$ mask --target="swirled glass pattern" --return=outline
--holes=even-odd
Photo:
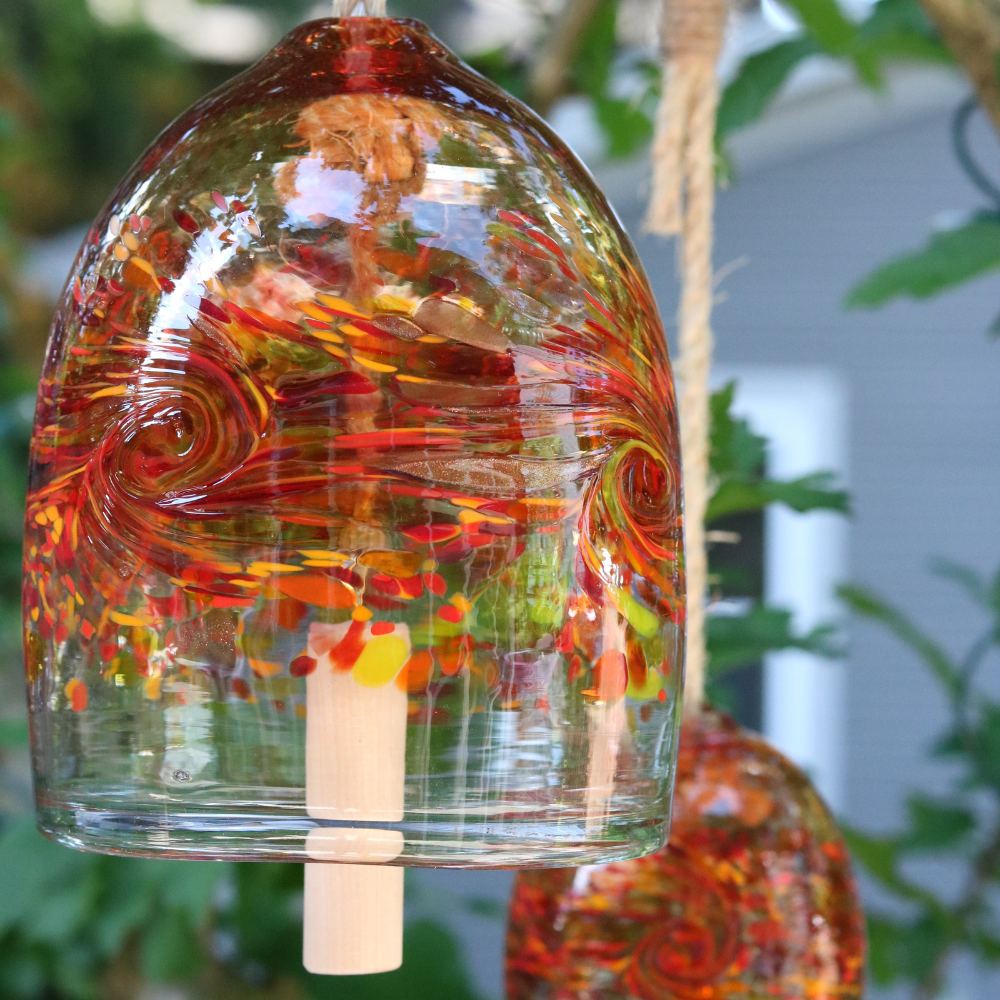
[[[511,1000],[551,1000],[585,996],[594,1000],[727,1000],[772,997],[795,1000],[859,1000],[864,994],[865,935],[863,918],[844,841],[806,776],[764,741],[715,711],[685,721],[681,738],[671,835],[665,850],[642,859],[572,870],[520,872],[511,905],[507,947],[507,992]]]
[[[470,864],[563,863],[633,856],[661,845],[676,747],[676,706],[683,640],[683,565],[674,397],[662,328],[636,253],[586,170],[537,117],[455,59],[416,22],[357,18],[309,22],[167,129],[121,182],[84,242],[55,321],[38,396],[25,541],[24,628],[37,801],[42,829],[70,844],[103,850],[213,857],[304,859],[309,832],[376,821],[403,835],[396,862]]]

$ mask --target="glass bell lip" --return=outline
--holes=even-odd
[[[635,251],[586,169],[536,116],[448,53],[417,21],[350,19],[312,22],[296,29],[256,65],[200,102],[164,132],[123,179],[85,241],[55,320],[36,411],[25,547],[25,644],[37,804],[43,832],[80,848],[151,855],[473,866],[558,865],[631,857],[661,846],[673,772],[683,643],[683,571],[675,401],[661,323]]]

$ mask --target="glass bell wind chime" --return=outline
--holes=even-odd
[[[680,235],[683,287],[679,319],[680,416],[684,472],[688,595],[685,705],[670,842],[665,850],[641,859],[577,869],[519,873],[515,885],[508,928],[507,983],[509,1000],[557,1000],[583,995],[594,1000],[719,1000],[778,997],[788,1000],[860,1000],[864,990],[864,924],[845,844],[823,803],[804,774],[759,737],[739,728],[726,715],[702,708],[705,664],[704,622],[707,564],[703,524],[708,495],[708,377],[711,354],[711,228],[714,176],[714,111],[717,98],[716,68],[727,12],[725,0],[666,0],[663,24],[665,87],[656,139],[650,229]]]
[[[354,17],[313,21],[294,30],[256,65],[197,104],[156,140],[117,188],[84,242],[55,320],[37,399],[25,541],[24,632],[38,820],[43,833],[69,846],[112,853],[204,859],[306,861],[304,963],[315,973],[361,973],[393,968],[401,962],[403,865],[479,867],[568,865],[634,857],[662,846],[676,751],[684,615],[677,429],[663,330],[635,251],[585,168],[536,116],[460,62],[415,21]]]
[[[584,995],[597,1000],[729,1000],[736,997],[800,1000],[860,1000],[864,993],[865,929],[845,844],[822,801],[802,772],[759,737],[741,728],[720,712],[689,712],[682,728],[670,841],[665,850],[641,859],[570,870],[519,872],[509,918],[506,971],[508,1000],[546,1000]]]

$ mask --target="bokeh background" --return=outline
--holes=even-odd
[[[950,793],[961,768],[931,756],[932,742],[948,721],[948,703],[917,655],[871,618],[851,619],[835,585],[852,580],[875,589],[949,651],[965,648],[990,622],[996,603],[986,592],[1000,557],[1000,349],[996,337],[1000,238],[991,232],[930,300],[896,297],[879,309],[848,308],[849,290],[890,259],[995,217],[999,206],[971,182],[952,149],[955,114],[969,89],[915,2],[747,1],[734,13],[720,71],[728,86],[720,120],[716,385],[736,379],[734,412],[771,442],[761,459],[768,474],[788,480],[822,469],[850,493],[851,516],[768,507],[716,524],[714,614],[742,622],[741,645],[714,686],[716,696],[810,770],[842,821],[878,840],[914,820],[909,795]],[[281,0],[219,4],[194,0],[1,0],[0,28],[0,998],[276,998],[500,998],[506,873],[423,872],[409,876],[406,960],[398,974],[329,981],[300,973],[301,870],[296,866],[140,862],[80,855],[42,841],[31,829],[19,628],[21,523],[33,395],[52,311],[88,224],[122,173],[166,124],[200,96],[258,57],[295,23],[327,14],[327,5]],[[673,246],[642,234],[652,117],[659,91],[656,0],[392,0],[390,13],[420,18],[478,68],[536,106],[594,171],[639,247],[671,335],[677,296]],[[880,945],[873,997],[910,996],[922,954],[942,945],[866,873],[865,900],[893,913],[912,931]],[[954,1000],[996,997],[1000,981],[990,970],[1000,952],[958,945],[940,994]],[[906,871],[947,901],[961,892],[967,858],[960,852],[916,857]],[[984,575],[980,604],[930,570],[943,557]],[[971,116],[967,149],[985,165],[997,162],[997,140],[986,117]],[[567,31],[572,36],[556,88],[541,87],[533,71]],[[855,28],[854,47],[831,41],[836,16]],[[762,602],[787,612],[783,618],[746,624]],[[995,662],[986,661],[983,691],[1000,694]],[[933,288],[909,273],[899,286],[921,294]],[[988,795],[972,827],[993,821]],[[826,624],[822,642],[802,639]]]

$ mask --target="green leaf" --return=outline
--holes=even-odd
[[[243,958],[261,962],[275,974],[296,976],[301,973],[301,911],[303,891],[303,865],[277,864],[240,864],[235,866],[234,879],[236,890],[233,908],[219,918],[221,923],[233,931],[237,939],[240,954]]]
[[[1000,569],[999,567],[993,578],[989,592],[989,608],[1000,615]]]
[[[0,933],[17,926],[27,927],[47,905],[48,899],[60,891],[62,887],[76,885],[84,878],[86,869],[95,859],[46,840],[37,831],[33,817],[26,817],[5,829],[0,839],[0,906]]]
[[[813,510],[829,510],[845,514],[850,514],[849,494],[845,491],[833,488],[837,478],[833,472],[821,471],[789,481],[770,481],[764,484],[766,490],[771,496],[773,502],[780,502],[798,512],[805,512]]]
[[[968,943],[974,954],[987,963],[992,964],[1000,963],[1000,939],[993,936],[979,929],[977,929],[967,936]]]
[[[462,908],[475,915],[500,921],[506,920],[507,908],[504,904],[492,898],[486,897],[464,897],[460,902]]]
[[[523,102],[527,97],[527,63],[515,57],[509,46],[504,46],[466,57],[464,61],[479,73],[492,81]]]
[[[143,862],[152,870],[149,877],[155,880],[161,888],[161,897],[164,906],[179,910],[194,927],[200,927],[207,918],[215,888],[220,879],[230,874],[231,866],[225,863],[206,861],[185,861],[160,860]]]
[[[757,606],[744,616],[710,615],[706,623],[707,644],[710,670],[716,676],[723,671],[758,661],[767,653],[790,648],[800,649],[826,657],[836,657],[843,654],[832,642],[836,631],[834,626],[822,625],[803,635],[796,635],[792,628],[792,614],[788,610]]]
[[[45,996],[47,982],[46,969],[39,955],[35,954],[15,953],[10,956],[0,954],[0,981],[12,997],[34,1000]]]
[[[169,909],[163,911],[149,928],[143,933],[140,946],[140,958],[144,977],[151,982],[166,982],[187,979],[194,975],[203,964],[204,958],[190,923],[179,910]]]
[[[782,503],[799,513],[814,510],[829,510],[846,514],[850,512],[849,493],[833,488],[836,481],[835,474],[827,472],[817,472],[799,479],[788,481],[765,480],[751,482],[734,479],[722,482],[710,499],[706,515],[706,522],[734,513],[761,509],[773,503]]]
[[[860,864],[884,887],[902,899],[919,904],[928,912],[936,914],[945,913],[943,908],[932,892],[910,882],[901,875],[898,868],[901,852],[901,838],[888,836],[873,836],[865,834],[841,823],[841,830],[853,859]]]
[[[976,828],[976,818],[970,810],[951,803],[941,803],[919,794],[908,799],[909,829],[899,840],[900,850],[934,851],[954,847]]]
[[[860,25],[860,34],[869,38],[877,38],[891,36],[901,31],[909,31],[933,39],[937,33],[918,0],[879,0],[874,4],[870,16]]]
[[[607,154],[612,157],[621,157],[630,155],[652,138],[653,126],[651,120],[637,107],[631,101],[607,98],[602,96],[595,100],[596,117],[608,141]]]
[[[824,51],[832,55],[847,54],[851,52],[858,34],[858,27],[846,18],[836,0],[785,0],[788,6],[794,9],[806,29],[822,47]]]
[[[820,50],[813,38],[803,37],[780,43],[747,58],[742,64],[736,76],[725,89],[720,101],[717,120],[717,137],[721,139],[729,134],[758,120],[777,96],[792,70],[803,60]]]
[[[931,561],[931,571],[937,576],[953,581],[963,588],[975,603],[987,610],[995,610],[993,590],[975,570],[970,567],[942,558],[937,558]]]
[[[743,478],[762,475],[766,452],[766,440],[752,431],[745,420],[734,418],[730,412],[736,388],[736,381],[731,381],[726,386],[712,394],[710,401],[711,420],[710,441],[710,467],[713,474],[720,479],[736,476]]]
[[[929,19],[917,0],[880,0],[874,6],[870,15],[859,27],[859,44],[869,49],[881,60],[894,59],[906,59],[949,64],[955,61],[949,49],[942,43]]]
[[[940,646],[918,628],[906,615],[883,600],[870,589],[854,585],[843,585],[837,588],[838,597],[855,613],[883,624],[902,642],[917,654],[945,687],[951,696],[957,696],[961,689],[961,680],[953,663]]]
[[[581,38],[571,70],[572,76],[580,92],[597,99],[605,95],[617,49],[616,36],[617,0],[600,0]]]
[[[707,523],[734,513],[758,510],[778,501],[800,512],[821,509],[849,513],[849,497],[845,491],[834,489],[835,479],[832,473],[818,472],[789,482],[765,479],[766,440],[753,432],[747,421],[733,417],[731,409],[735,391],[735,382],[731,382],[710,396],[711,421],[709,466],[717,484],[706,513]]]
[[[900,296],[926,298],[1000,267],[1000,218],[989,215],[980,215],[962,227],[933,235],[924,250],[897,258],[874,272],[851,290],[846,299],[846,308],[874,307]]]
[[[891,61],[906,62],[925,62],[936,64],[951,65],[954,61],[950,51],[936,38],[908,31],[900,31],[896,34],[869,40],[863,38],[859,43],[855,61],[860,56],[863,66],[879,67],[882,63]]]
[[[874,982],[880,986],[891,986],[901,975],[898,958],[899,944],[901,933],[898,925],[894,922],[875,915],[868,915],[867,920],[868,954],[869,967]]]
[[[870,915],[867,921],[869,942],[870,964],[874,980],[880,985],[888,985],[901,979],[914,983],[922,983],[935,967],[941,955],[950,943],[946,919],[941,914],[927,914],[912,922],[896,921],[880,916]]]
[[[900,883],[897,869],[899,854],[899,844],[896,837],[877,837],[863,834],[850,828],[841,828],[853,859],[863,865],[868,872],[886,887],[896,889]]]
[[[972,757],[974,769],[974,781],[978,784],[1000,791],[1000,706],[987,702],[982,705],[978,723],[969,735],[966,747]]]
[[[119,952],[131,934],[145,924],[156,906],[156,896],[152,886],[137,885],[131,875],[132,866],[146,863],[135,859],[116,859],[109,861],[109,892],[104,904],[92,918],[92,928],[97,946],[104,956],[111,958]]]
[[[951,758],[962,756],[966,753],[966,743],[964,733],[953,730],[946,733],[934,741],[931,750],[931,756],[939,758]]]

